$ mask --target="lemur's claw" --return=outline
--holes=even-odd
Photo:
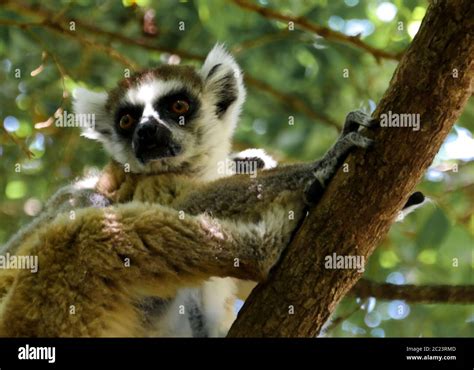
[[[360,127],[366,127],[368,128],[377,127],[379,124],[378,120],[370,117],[371,116],[359,110],[357,111],[353,111],[347,114],[344,125],[343,130],[343,135],[349,134],[349,133],[358,131]]]
[[[352,132],[346,135],[347,140],[355,146],[361,148],[368,148],[373,146],[375,142],[374,140],[366,137],[361,134],[362,133],[356,132]]]
[[[362,136],[361,137],[361,145],[359,145],[359,147],[364,148],[369,148],[374,146],[375,142],[375,140]]]

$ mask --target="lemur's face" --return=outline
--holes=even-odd
[[[94,114],[93,126],[83,130],[85,136],[101,141],[106,149],[118,162],[129,165],[132,172],[147,173],[155,173],[171,171],[193,172],[205,171],[207,166],[216,164],[214,159],[226,157],[230,148],[229,141],[236,123],[245,94],[240,70],[233,59],[218,45],[209,54],[201,70],[197,71],[188,66],[163,65],[157,68],[139,73],[120,82],[117,87],[107,94],[98,94],[83,90],[77,90],[74,105],[76,114]]]
[[[156,69],[138,74],[131,79],[126,79],[119,84],[118,88],[109,93],[106,107],[113,122],[104,130],[104,135],[111,134],[115,147],[120,146],[119,162],[128,161],[140,167],[153,166],[153,161],[157,164],[183,164],[189,157],[194,155],[194,150],[207,125],[213,118],[203,105],[203,83],[199,75],[190,68],[182,66],[163,66]]]

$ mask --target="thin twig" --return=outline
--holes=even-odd
[[[232,55],[239,55],[246,52],[251,49],[255,48],[259,48],[269,43],[292,37],[295,33],[285,29],[277,32],[268,33],[258,37],[246,40],[234,45],[232,48]]]
[[[352,315],[361,310],[361,305],[358,304],[356,307],[346,313],[336,317],[334,319],[330,319],[326,326],[322,329],[320,334],[318,335],[320,336],[324,336],[328,334],[329,332],[333,330],[338,326],[344,321],[350,318]]]
[[[121,34],[105,30],[83,21],[76,19],[69,19],[62,17],[61,19],[64,25],[72,21],[75,22],[76,30],[84,30],[96,35],[105,37],[109,40],[113,41],[117,41],[123,44],[140,47],[149,50],[165,53],[177,54],[184,58],[191,60],[203,60],[202,56],[182,50],[178,51],[174,49],[153,44],[144,39],[136,39],[125,36]],[[22,14],[48,20],[53,25],[59,26],[59,28],[64,29],[59,20],[55,21],[55,13],[43,7],[25,4],[19,1],[5,1],[5,6]]]
[[[0,126],[1,128],[5,133],[8,138],[13,141],[16,145],[20,147],[21,150],[27,155],[28,159],[33,159],[31,158],[35,157],[34,153],[30,151],[22,141],[17,139],[16,137],[9,132],[2,126]]]
[[[328,125],[337,128],[339,131],[341,127],[337,122],[321,113],[316,112],[308,105],[304,101],[297,97],[293,95],[282,93],[281,91],[277,90],[270,85],[247,74],[245,76],[245,80],[247,84],[256,88],[272,96],[284,104],[288,106],[296,111],[300,111],[310,118],[314,120],[320,121]]]
[[[55,114],[59,110],[64,108],[66,100],[69,96],[68,92],[67,92],[65,80],[67,76],[66,69],[62,64],[54,53],[50,51],[46,44],[38,35],[33,32],[28,27],[27,31],[33,39],[34,38],[42,47],[44,53],[48,56],[50,56],[53,61],[60,76],[62,88],[61,100],[58,107],[55,111]],[[53,116],[50,116],[46,121],[39,123],[35,123],[35,128],[44,128],[49,126],[53,121]]]
[[[41,22],[21,22],[4,19],[0,19],[0,25],[15,27],[22,29],[29,29],[35,27],[44,27],[60,34],[74,39],[86,47],[90,47],[108,55],[122,64],[132,69],[137,70],[138,65],[118,52],[117,50],[109,46],[88,39],[81,36],[76,32],[70,30],[57,23],[46,19]]]
[[[264,7],[242,0],[232,0],[236,5],[244,9],[255,12],[268,19],[273,19],[288,22],[293,22],[294,25],[306,30],[314,33],[328,40],[350,45],[368,52],[373,55],[378,62],[382,59],[387,59],[399,61],[403,53],[393,53],[382,50],[369,45],[361,40],[359,36],[350,36],[330,29],[311,22],[304,17],[298,17],[285,15],[269,8]]]
[[[387,283],[379,283],[364,279],[360,279],[352,289],[351,294],[361,298],[373,297],[386,300],[393,300],[397,299],[415,303],[440,303],[463,304],[470,304],[474,303],[474,286],[468,285],[424,285],[420,286],[408,284],[404,285],[399,285]]]

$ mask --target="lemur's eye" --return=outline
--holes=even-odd
[[[188,102],[184,100],[176,100],[176,101],[172,103],[171,108],[172,111],[177,114],[182,115],[186,114],[189,110],[190,106]]]
[[[135,123],[135,119],[129,114],[126,114],[121,117],[119,124],[121,129],[127,130],[131,128]]]

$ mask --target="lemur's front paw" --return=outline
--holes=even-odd
[[[362,127],[369,128],[376,127],[379,125],[379,121],[373,118],[369,115],[359,110],[357,111],[353,111],[347,114],[342,132],[339,140],[345,141],[346,145],[351,145],[355,147],[365,148],[369,148],[374,144],[373,140],[366,137],[358,130]]]
[[[305,201],[308,203],[317,203],[322,196],[326,187],[346,158],[352,148],[368,148],[374,145],[374,140],[365,136],[363,132],[359,132],[360,127],[370,128],[378,125],[378,121],[361,111],[354,111],[347,115],[342,133],[331,149],[327,152],[323,158],[315,163],[313,170],[314,177],[315,179],[308,184],[305,190]]]
[[[379,126],[379,121],[373,118],[369,115],[362,111],[358,110],[359,111],[353,111],[347,114],[344,125],[342,133],[343,136],[352,132],[357,132],[360,127],[364,127],[371,128]]]

